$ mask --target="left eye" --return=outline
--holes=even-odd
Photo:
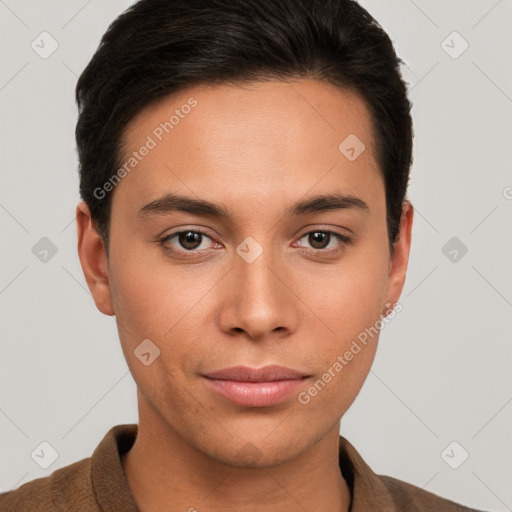
[[[329,252],[334,249],[329,249],[329,244],[332,240],[333,236],[338,242],[335,246],[334,250],[340,249],[337,246],[339,246],[349,242],[349,238],[345,236],[331,231],[316,230],[318,231],[312,231],[305,234],[299,239],[302,240],[306,238],[308,242],[314,250],[317,250]]]

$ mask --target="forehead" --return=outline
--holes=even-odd
[[[290,202],[314,187],[316,192],[335,190],[358,195],[364,194],[372,202],[371,194],[382,193],[382,178],[375,159],[371,118],[366,104],[357,93],[313,80],[298,80],[293,82],[269,81],[244,84],[200,85],[160,99],[146,108],[134,118],[125,131],[125,142],[121,163],[127,163],[143,146],[152,147],[133,166],[115,189],[114,198],[121,193],[131,204],[140,206],[169,191],[177,191],[207,199],[244,200],[246,208],[251,202],[256,211],[265,203],[279,197],[279,201]]]

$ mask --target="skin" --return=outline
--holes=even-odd
[[[375,324],[399,298],[404,285],[411,241],[413,209],[409,201],[404,203],[400,235],[390,254],[388,243],[384,181],[376,163],[370,113],[359,95],[315,80],[303,79],[291,82],[267,81],[243,85],[197,86],[157,101],[135,117],[126,129],[126,156],[140,147],[155,128],[192,96],[199,104],[114,188],[108,258],[85,203],[77,206],[78,250],[84,274],[99,311],[116,317],[123,351],[138,389],[139,434],[132,448],[121,460],[133,495],[142,512],[169,511],[348,511],[351,495],[338,464],[339,422],[361,389],[375,357],[377,335],[307,404],[300,403],[296,392],[274,407],[246,407],[235,404],[207,388],[201,374],[238,364],[257,368],[274,363],[310,374],[301,391],[307,390],[343,355],[361,332]],[[232,215],[228,221],[180,212],[138,217],[139,209],[170,191],[223,204]],[[333,192],[355,195],[367,203],[368,211],[349,208],[285,218],[285,209],[300,199]],[[349,161],[337,147],[350,134],[355,134],[367,147],[355,161]],[[143,365],[133,352],[144,339],[151,339],[162,353],[150,366]],[[209,235],[188,246],[180,245],[178,236],[161,244],[160,239],[179,230],[202,229]],[[250,235],[263,247],[262,255],[249,264],[235,250]],[[308,234],[323,229],[352,237],[346,245],[335,237],[316,243]],[[183,253],[181,257],[165,250],[165,246]],[[257,457],[247,457],[247,442]],[[329,248],[342,248],[328,256]]]

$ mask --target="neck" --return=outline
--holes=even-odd
[[[350,504],[350,491],[339,467],[339,423],[321,439],[291,461],[269,467],[233,467],[213,458],[191,445],[157,414],[152,414],[139,403],[139,426],[137,438],[131,449],[121,456],[122,465],[132,494],[141,512],[169,511],[210,512],[232,511],[243,512],[321,511],[348,512]]]

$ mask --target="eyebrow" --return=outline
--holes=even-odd
[[[222,203],[215,203],[201,199],[197,199],[182,195],[173,193],[168,194],[147,204],[138,211],[138,218],[145,218],[156,215],[164,215],[177,211],[195,215],[227,220],[231,217],[227,208]],[[351,195],[331,193],[331,194],[318,195],[305,199],[301,200],[292,205],[285,213],[285,217],[289,217],[304,216],[310,214],[343,209],[355,209],[365,213],[369,213],[369,207],[365,201],[358,197]]]

